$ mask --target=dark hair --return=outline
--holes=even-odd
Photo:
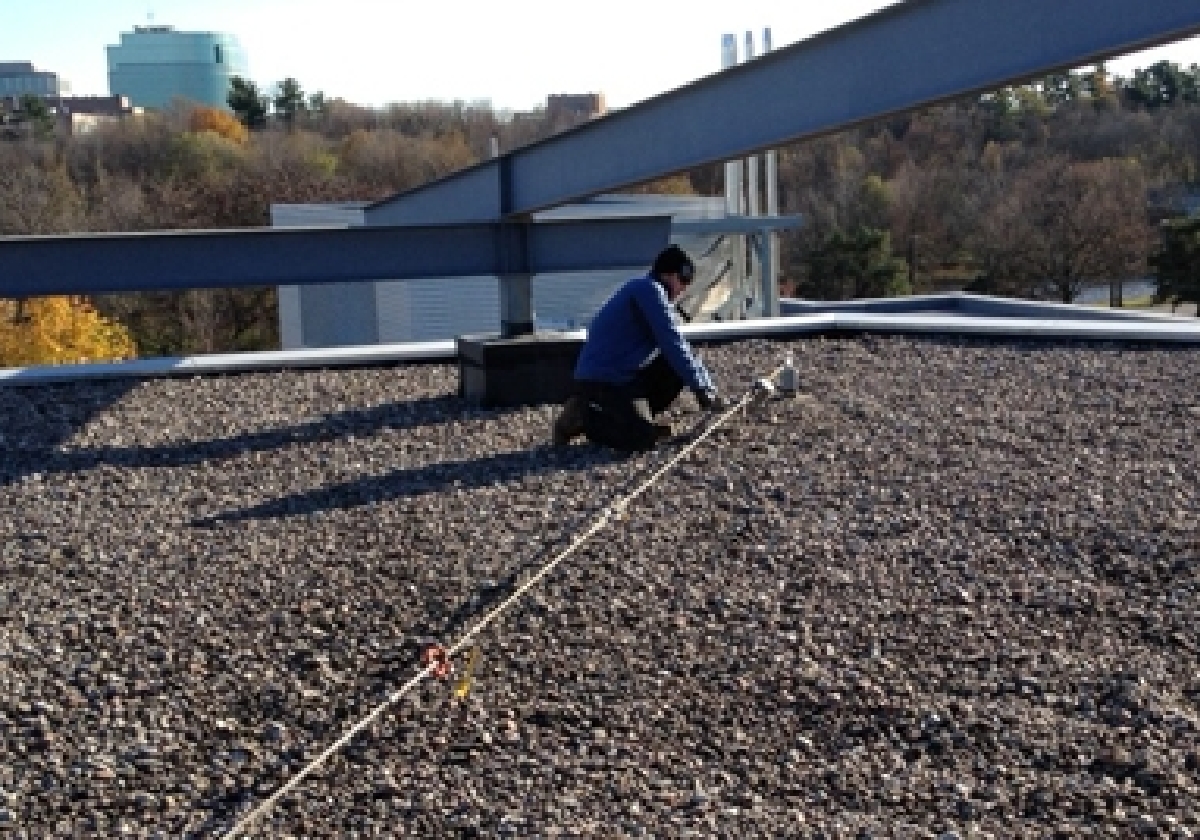
[[[676,245],[671,245],[658,254],[653,264],[651,274],[659,280],[665,273],[676,273],[684,284],[691,283],[695,273],[695,268],[691,259],[683,249]]]

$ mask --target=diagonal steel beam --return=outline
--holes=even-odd
[[[1189,0],[911,0],[662,95],[367,208],[367,224],[492,220],[525,214],[707,164],[719,162],[926,105],[984,91],[1200,33],[1200,2]]]
[[[646,266],[669,240],[671,219],[667,215],[632,218],[516,224],[503,223],[378,227],[271,229],[102,234],[0,238],[0,297],[120,292],[474,276],[517,273],[532,274]],[[514,231],[524,236],[522,249],[511,248]]]

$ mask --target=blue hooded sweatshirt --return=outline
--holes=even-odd
[[[680,331],[665,288],[650,275],[627,281],[600,309],[591,322],[585,343],[578,358],[574,374],[576,379],[619,385],[629,384],[655,350],[660,350],[687,387],[698,393],[715,391],[711,377]]]

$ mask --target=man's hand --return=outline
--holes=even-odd
[[[727,401],[714,389],[696,392],[696,399],[699,406],[702,410],[714,413],[724,411],[727,407]]]

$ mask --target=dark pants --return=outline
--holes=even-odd
[[[625,451],[643,451],[652,449],[661,431],[653,422],[653,417],[668,408],[679,395],[683,387],[683,382],[660,352],[651,362],[641,369],[629,384],[620,385],[582,380],[575,381],[575,392],[589,401],[585,433],[592,442]]]

